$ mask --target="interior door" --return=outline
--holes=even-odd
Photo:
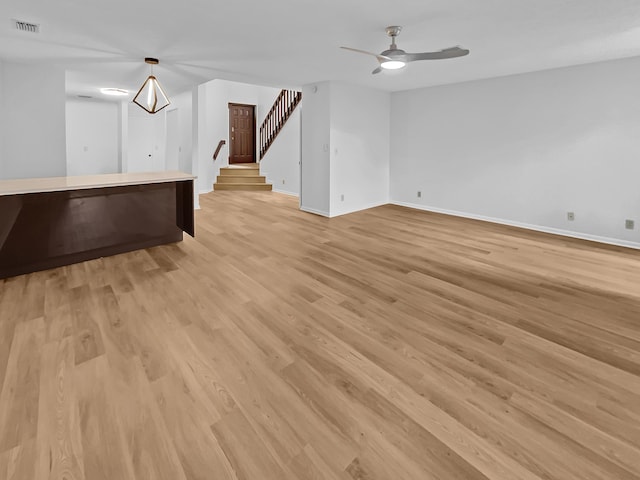
[[[250,105],[229,103],[229,164],[248,163],[255,163],[255,105]]]
[[[152,123],[143,117],[139,116],[130,116],[128,124],[128,165],[127,172],[146,172],[153,171],[153,157],[154,135]]]
[[[128,128],[128,153],[127,168],[122,170],[126,172],[140,172],[161,171],[166,169],[165,157],[166,143],[166,123],[164,110],[154,115],[151,115],[139,109],[142,113],[129,109]]]

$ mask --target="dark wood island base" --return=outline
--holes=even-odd
[[[42,185],[46,191],[27,191],[28,180],[0,182],[0,279],[163,244],[182,241],[183,231],[194,236],[193,189],[193,176],[171,171],[145,174],[120,174],[86,177],[92,181],[81,182],[81,177],[67,177],[59,179],[34,179],[35,187]],[[55,180],[61,181],[57,187]]]

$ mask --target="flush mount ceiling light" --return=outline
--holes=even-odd
[[[154,114],[161,110],[170,104],[170,103],[166,95],[155,76],[153,76],[153,65],[157,65],[159,63],[158,59],[152,58],[145,58],[145,62],[151,66],[151,74],[145,81],[132,101],[149,113]]]
[[[116,88],[102,88],[101,87],[100,92],[105,95],[116,96],[126,96],[130,94],[127,90]]]

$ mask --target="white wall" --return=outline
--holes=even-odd
[[[303,94],[302,100],[301,125],[302,142],[300,200],[300,208],[305,211],[330,217],[330,200],[331,196],[330,185],[330,127],[331,123],[330,110],[331,91],[332,85],[329,81],[304,86],[302,90]]]
[[[389,199],[390,103],[390,94],[378,90],[335,82],[324,82],[303,87],[302,136],[302,163],[301,208],[306,211],[332,217],[388,203]]]
[[[3,178],[20,178],[62,176],[66,175],[65,101],[65,75],[63,70],[52,66],[28,65],[5,62],[2,69],[2,78],[0,82],[2,103],[2,150],[0,154]]]
[[[118,103],[90,99],[68,98],[66,104],[66,139],[67,161],[67,175],[82,175],[115,173],[119,172],[119,133],[120,127]]]
[[[300,176],[301,142],[300,128],[301,122],[301,108],[299,104],[284,126],[260,163],[261,174],[266,176],[267,183],[271,183],[273,190],[282,193],[298,196],[300,192]],[[276,99],[272,97],[271,102]]]
[[[300,192],[301,131],[301,105],[299,104],[290,117],[265,155],[260,161],[260,168],[261,174],[266,176],[267,183],[272,183],[274,191],[298,196]],[[267,87],[259,87],[258,94],[258,104],[259,116],[257,120],[257,126],[258,130],[281,90]],[[259,137],[257,151],[259,156]]]
[[[129,115],[128,113],[129,105],[128,101],[122,101],[118,103],[119,138],[118,136],[118,172],[128,172],[128,150],[129,146],[128,137],[129,124],[128,121]]]
[[[331,116],[330,139],[331,174],[330,215],[335,216],[389,203],[390,110],[390,94],[374,89],[333,82],[331,86],[330,118]]]
[[[206,159],[206,152],[204,147],[204,143],[208,133],[206,113],[206,95],[207,89],[205,83],[194,88],[192,92],[193,97],[192,116],[192,154],[191,165],[192,169],[191,173],[197,177],[194,183],[194,203],[199,206],[199,196],[200,192],[206,191],[206,184],[207,178],[203,179],[200,170],[201,157]]]
[[[166,162],[165,169],[170,170],[177,170],[191,174],[198,175],[198,129],[193,129],[195,114],[197,127],[198,105],[198,86],[192,90],[175,95],[170,98],[171,104],[166,110],[167,125],[166,134]],[[194,180],[194,207],[199,210],[199,196],[198,179]]]
[[[180,132],[179,113],[177,109],[173,109],[171,110],[167,110],[166,115],[166,123],[167,121],[166,130],[166,170],[179,170],[180,139],[179,141]]]
[[[581,237],[640,247],[640,94],[640,57],[520,75],[392,94],[392,113],[391,200],[396,203]],[[636,230],[625,230],[624,221],[628,218],[636,221]],[[575,212],[575,222],[567,221],[567,211]],[[417,191],[422,191],[422,198],[417,198]]]
[[[172,170],[179,170],[186,173],[192,173],[192,121],[192,92],[188,91],[171,97],[171,104],[167,109],[167,116],[171,115],[175,115],[174,121],[176,129],[175,132],[170,131],[170,121],[167,122],[167,149],[169,148],[169,144],[172,140],[176,142],[177,152],[177,158],[171,159],[167,155],[167,163],[166,168]]]

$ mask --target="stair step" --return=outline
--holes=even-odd
[[[256,191],[272,191],[272,185],[264,183],[214,183],[214,190],[233,190]]]
[[[245,163],[241,164],[231,164],[226,167],[222,167],[224,168],[233,169],[259,169],[259,163]]]
[[[227,184],[238,183],[253,183],[258,184],[266,182],[266,177],[257,175],[253,176],[248,176],[246,175],[242,176],[222,175],[217,177],[217,183],[223,183]]]
[[[258,162],[253,162],[249,163],[240,163],[230,164],[225,168],[256,168],[260,167]]]
[[[259,174],[259,168],[252,168],[254,167],[249,168],[229,167],[222,167],[220,170],[220,176],[253,176]]]
[[[260,191],[272,191],[272,185],[266,183],[266,177],[260,174],[260,167],[258,163],[252,163],[250,164],[236,164],[221,168],[215,184],[213,186],[214,190],[229,190]]]

